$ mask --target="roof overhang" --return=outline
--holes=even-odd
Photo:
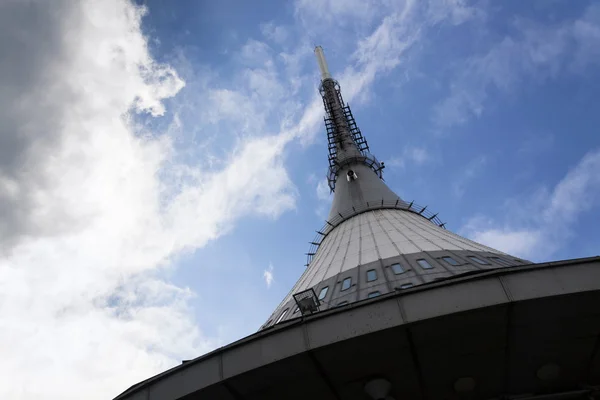
[[[600,385],[600,257],[499,269],[476,275],[421,286],[282,323],[178,366],[132,387],[115,399],[121,400],[232,399],[367,399],[362,388],[369,378],[383,376],[392,383],[392,392],[396,399],[411,398],[449,399],[456,398],[490,398],[520,394],[539,394],[563,391],[590,391],[589,385]],[[471,392],[458,393],[462,377],[475,384]]]

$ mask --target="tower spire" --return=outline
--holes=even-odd
[[[382,178],[383,165],[371,154],[348,105],[344,103],[338,82],[331,76],[321,47],[317,47],[315,51],[321,75],[320,91],[326,112],[325,122],[329,144],[329,184],[334,196],[328,219],[310,244],[305,271],[262,328],[304,315],[438,280],[466,274],[476,273],[487,268],[521,265],[526,262],[460,236],[448,231],[437,215],[424,206],[403,200],[388,187]]]
[[[329,215],[329,219],[348,214],[370,201],[384,203],[397,203],[400,199],[396,194],[392,192],[382,180],[384,164],[380,162],[370,153],[368,144],[357,125],[349,105],[344,103],[339,84],[331,75],[321,45],[314,48],[321,75],[321,82],[319,90],[322,97],[326,114],[325,119],[328,140],[329,162],[328,183],[331,191],[335,192],[333,204]]]

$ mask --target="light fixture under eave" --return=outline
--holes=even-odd
[[[376,378],[378,379],[373,379],[366,383],[364,387],[365,392],[374,400],[393,400],[393,397],[388,396],[391,389],[391,383],[385,379],[381,378]]]
[[[537,371],[537,376],[540,380],[544,381],[548,381],[556,379],[560,374],[560,367],[556,364],[552,363],[548,363],[541,366]]]
[[[464,377],[457,379],[454,384],[454,388],[457,393],[462,394],[469,393],[473,391],[475,389],[476,383],[475,379],[471,377]]]
[[[309,289],[295,294],[294,293],[293,297],[302,315],[306,315],[311,314],[319,310],[320,302],[312,288]]]

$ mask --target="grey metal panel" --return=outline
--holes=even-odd
[[[157,400],[176,399],[194,392],[198,390],[220,382],[222,378],[220,372],[220,355],[216,355],[205,360],[201,363],[196,363],[174,374],[168,379],[158,381],[151,386],[149,400]]]
[[[128,400],[149,400],[150,393],[149,392],[149,388],[144,388],[140,390],[132,393],[126,397],[127,399]]]
[[[340,302],[346,301],[349,303],[353,303],[359,300],[357,291],[352,291],[354,292],[348,293],[344,292],[338,293],[336,297],[332,298],[330,301],[332,307],[336,307],[338,306]]]
[[[378,284],[364,288],[359,289],[358,298],[360,300],[366,300],[368,297],[369,293],[376,292],[376,291],[380,292],[380,296],[386,294],[390,292],[389,288],[386,282],[382,281],[379,281]]]
[[[387,300],[374,303],[366,307],[349,308],[343,313],[334,313],[326,317],[313,320],[307,323],[306,327],[311,348],[313,349],[350,338],[358,335],[362,335],[393,327],[404,323],[396,299],[387,299]]]
[[[307,352],[283,359],[275,363],[265,365],[229,379],[226,384],[238,394],[237,400],[249,400],[280,399],[297,399],[303,396],[314,396],[319,393],[322,399],[331,399],[329,391]],[[222,400],[219,398],[207,398],[199,395],[199,400]],[[310,384],[302,386],[301,382],[309,382]]]
[[[365,382],[365,377],[378,376],[386,376],[394,386],[394,397],[398,399],[416,399],[420,398],[417,373],[410,352],[410,343],[407,337],[405,330],[401,328],[388,329],[318,348],[313,352],[339,394],[339,399],[348,400],[366,400],[363,386]],[[401,393],[405,397],[399,397]]]
[[[431,289],[425,292],[419,292],[400,298],[406,317],[408,323],[452,313],[470,310],[503,303],[509,301],[505,293],[501,283],[498,279],[486,279],[486,280],[471,282],[465,282],[459,285],[443,286]]]
[[[366,202],[380,202],[383,200],[386,202],[393,202],[400,198],[375,174],[371,168],[361,164],[356,164],[341,169],[336,184],[332,205],[328,219],[332,219],[338,215],[338,213],[344,212],[354,207],[358,207]],[[350,182],[345,178],[347,173],[351,169],[357,174],[358,179]]]
[[[449,271],[435,272],[431,272],[427,271],[429,272],[424,273],[420,276],[422,280],[426,283],[435,282],[440,280],[449,278],[450,277],[454,275],[450,272]]]
[[[235,347],[223,354],[223,375],[224,379],[234,376],[272,362],[303,352],[307,350],[304,340],[304,334],[301,326],[299,325],[276,331],[257,339],[242,346]]]
[[[529,299],[551,295],[570,293],[591,290],[598,290],[600,287],[600,263],[589,263],[572,269],[566,268],[557,268],[552,270],[552,274],[549,274],[547,270],[535,270],[525,273],[517,275],[508,275],[502,278],[504,283],[509,291],[514,300],[520,300]]]

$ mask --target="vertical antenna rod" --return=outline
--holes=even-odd
[[[321,74],[321,80],[324,81],[328,79],[332,79],[332,77],[329,71],[327,64],[322,47],[318,45],[315,49],[315,53],[317,58],[317,60]]]
[[[360,152],[353,138],[345,110],[346,106],[341,95],[338,82],[333,79],[329,71],[322,47],[317,45],[315,52],[320,70],[321,74],[321,81],[320,92],[322,96],[328,120],[330,121],[332,130],[331,135],[331,140],[336,149],[334,158],[338,163],[349,157],[353,157],[360,156]]]

